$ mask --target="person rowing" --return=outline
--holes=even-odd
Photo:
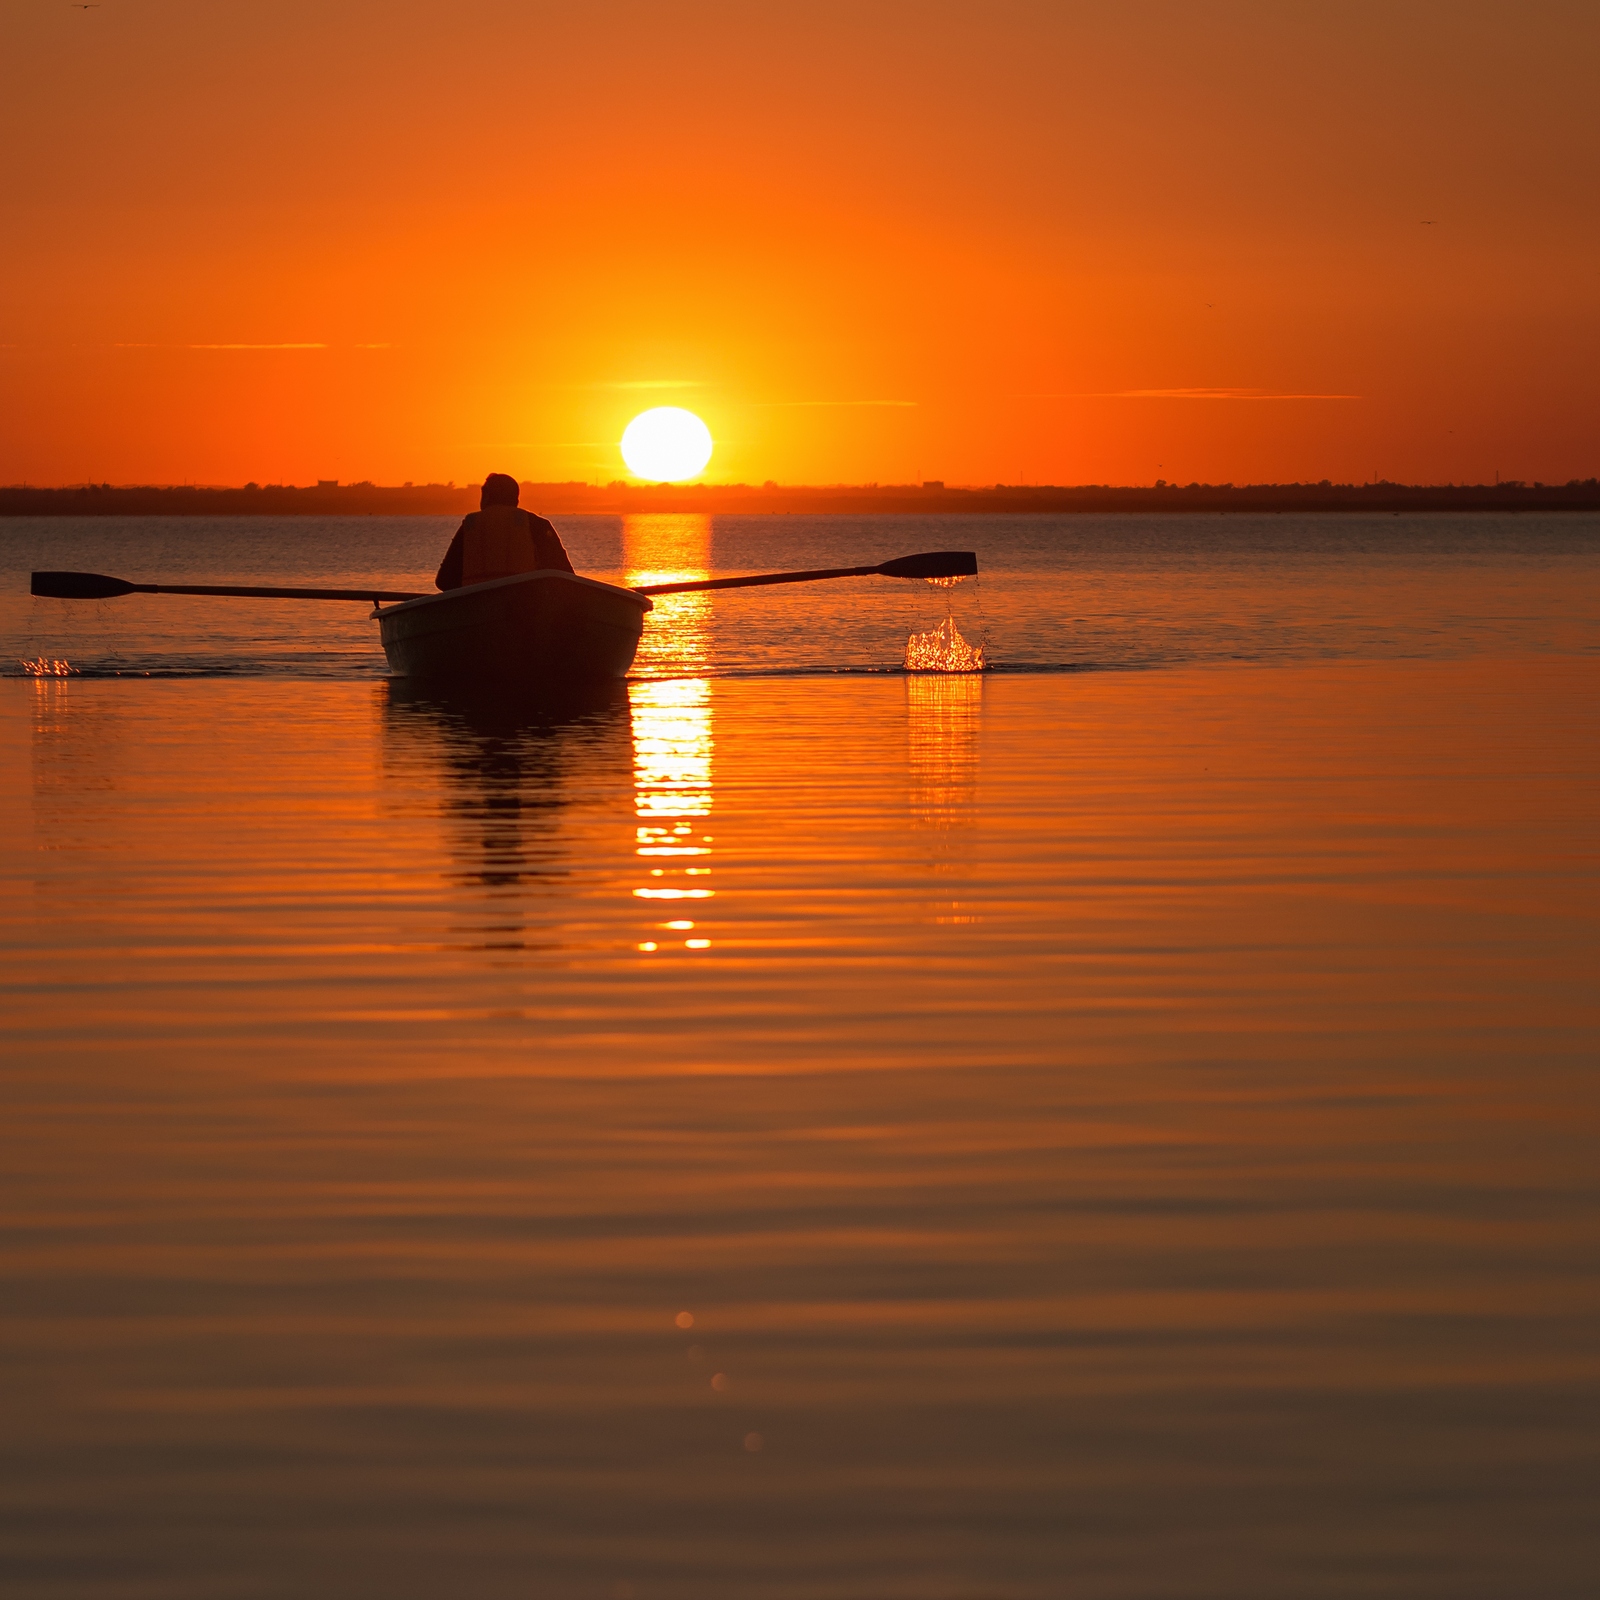
[[[873,576],[910,580],[958,578],[977,574],[977,556],[971,551],[927,552],[859,566],[696,579],[625,587],[577,576],[556,531],[547,521],[517,508],[518,484],[507,475],[493,474],[483,484],[480,510],[463,520],[436,575],[436,593],[385,589],[373,583],[354,588],[140,583],[96,573],[44,570],[31,573],[30,594],[65,600],[102,600],[135,593],[372,603],[388,665],[395,676],[495,691],[622,681],[631,668],[653,596]]]
[[[455,534],[435,577],[436,587],[442,591],[539,570],[556,570],[571,573],[575,571],[553,524],[518,507],[519,485],[512,476],[491,472],[482,485],[479,511],[467,515]]]

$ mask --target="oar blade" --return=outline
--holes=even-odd
[[[968,551],[947,551],[916,554],[884,562],[876,570],[880,575],[910,579],[924,579],[973,576],[978,572],[976,553]]]
[[[134,592],[135,585],[118,578],[89,573],[54,571],[36,571],[31,574],[31,594],[35,596],[70,599],[101,599],[118,597]]]

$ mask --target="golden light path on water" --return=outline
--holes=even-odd
[[[711,947],[699,911],[716,894],[710,880],[713,733],[710,683],[702,676],[656,678],[654,673],[703,673],[709,662],[710,595],[701,593],[657,597],[635,669],[643,677],[630,684],[635,773],[636,855],[646,866],[648,880],[633,890],[634,897],[675,911],[637,949],[651,955],[668,942],[693,951]],[[700,515],[643,515],[624,518],[623,537],[628,586],[697,581],[710,575],[711,518]]]

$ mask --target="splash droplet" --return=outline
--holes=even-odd
[[[951,614],[935,630],[909,635],[905,652],[905,671],[912,672],[975,673],[984,671],[984,644],[970,644],[960,632]]]

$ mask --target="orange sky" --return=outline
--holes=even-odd
[[[689,405],[717,438],[711,480],[1057,482],[1566,478],[1600,473],[1600,124],[1593,102],[1600,6],[1573,4],[1381,4],[755,3],[345,3],[108,0],[86,12],[52,0],[16,0],[0,9],[0,121],[8,160],[0,197],[0,482],[472,479],[494,468],[537,479],[622,477],[616,442],[629,416],[653,403]]]

